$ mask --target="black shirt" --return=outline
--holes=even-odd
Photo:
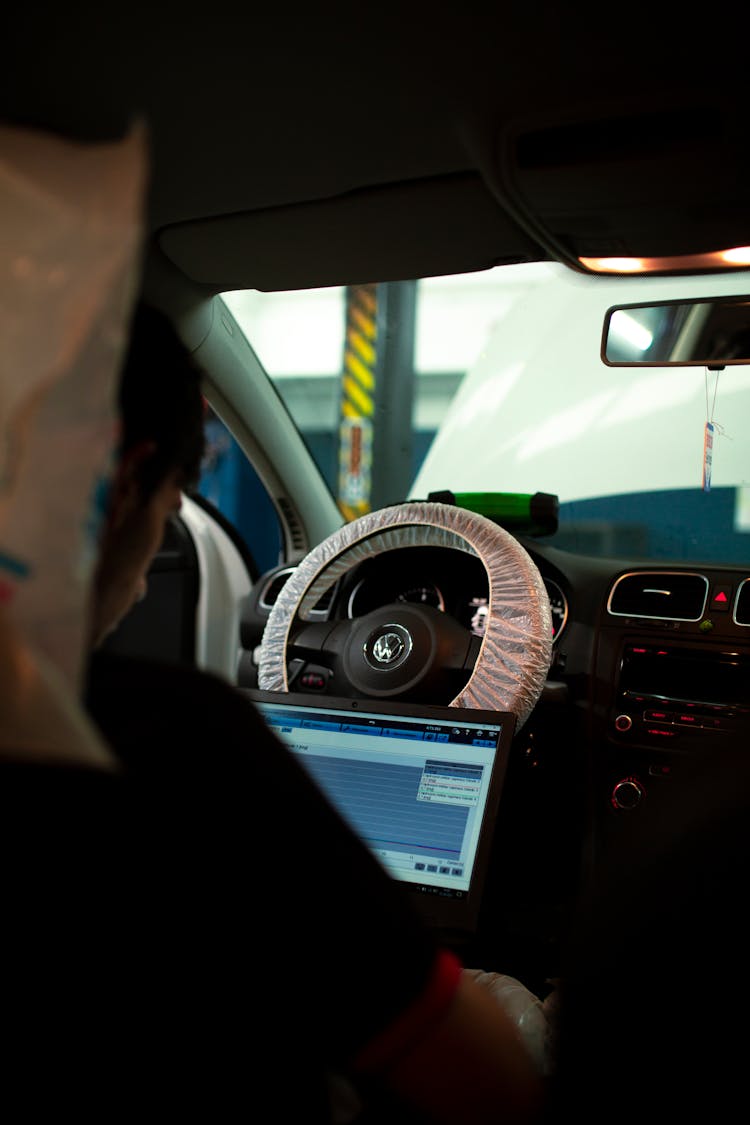
[[[212,1117],[220,1110],[224,1084],[231,1106],[239,1095],[272,1107],[279,1120],[303,1107],[309,1120],[321,1073],[346,1068],[366,1044],[382,1033],[430,984],[437,948],[397,886],[358,840],[242,693],[208,673],[98,653],[91,662],[86,707],[123,764],[129,818],[128,833],[145,876],[142,894],[136,898],[137,958],[146,960],[159,994],[157,1008],[164,1023],[162,1065],[174,1066],[177,1085],[189,1074],[196,1083],[195,1101],[205,1096]],[[154,1012],[146,1010],[132,1046],[140,1053],[143,1031],[148,1050],[156,1050]]]

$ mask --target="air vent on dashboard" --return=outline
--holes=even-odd
[[[335,584],[325,591],[318,600],[315,605],[312,612],[317,613],[323,613],[327,612],[331,604],[335,588]]]
[[[743,626],[750,626],[750,579],[745,579],[739,587],[735,604],[733,617],[736,624]]]
[[[697,573],[664,571],[642,571],[621,576],[612,588],[607,607],[610,615],[681,621],[697,621],[702,617],[707,599],[709,584],[705,576]]]
[[[293,572],[293,568],[289,568],[275,574],[261,592],[259,598],[259,604],[264,609],[270,609],[274,606],[283,587],[286,583]]]

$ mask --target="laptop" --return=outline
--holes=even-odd
[[[471,938],[476,932],[488,868],[492,837],[515,727],[515,715],[505,712],[273,692],[257,689],[244,689],[273,731],[283,740],[343,817],[389,873],[404,888],[429,926],[446,936]]]

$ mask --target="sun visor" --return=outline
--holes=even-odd
[[[345,284],[354,276],[384,281],[487,269],[499,261],[528,259],[538,255],[538,248],[508,217],[476,174],[456,174],[359,189],[337,197],[187,221],[162,228],[158,243],[169,260],[192,281],[220,290],[255,288],[266,291],[310,288]]]

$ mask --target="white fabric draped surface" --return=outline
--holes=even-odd
[[[88,722],[79,703],[87,630],[87,608],[104,492],[116,437],[116,381],[137,285],[142,233],[142,211],[147,162],[144,130],[137,124],[125,139],[108,144],[82,145],[28,129],[0,128],[0,517],[0,754],[58,756],[105,763],[109,754]]]

